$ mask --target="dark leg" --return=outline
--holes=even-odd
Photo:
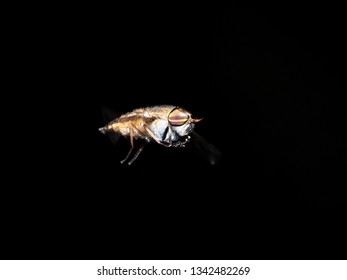
[[[132,130],[130,130],[130,137],[131,147],[126,157],[122,160],[119,162],[122,164],[127,160],[131,153],[134,147],[133,138]]]
[[[144,142],[137,151],[133,158],[127,163],[130,165],[136,160],[140,153],[143,149],[146,143],[147,143],[145,140]]]

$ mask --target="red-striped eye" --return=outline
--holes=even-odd
[[[185,111],[183,109],[177,108],[176,108],[169,114],[168,119],[169,123],[174,126],[180,126],[184,124],[188,121],[190,115]]]

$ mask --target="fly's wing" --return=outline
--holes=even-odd
[[[105,125],[106,125],[121,115],[119,114],[118,114],[111,110],[105,107],[102,107],[102,114]],[[102,128],[98,130],[102,131],[101,132],[108,135],[111,141],[114,145],[116,145],[121,136],[120,134],[116,133],[113,131],[107,131],[107,132]]]
[[[221,153],[219,149],[210,143],[205,140],[205,139],[195,132],[193,132],[189,135],[191,135],[192,142],[197,150],[197,151],[209,164],[214,165],[215,165],[219,163],[221,159]]]

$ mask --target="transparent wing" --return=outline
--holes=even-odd
[[[102,113],[103,119],[105,123],[106,124],[114,120],[120,116],[122,114],[113,111],[108,108],[104,107],[102,107]]]
[[[193,132],[190,134],[192,141],[193,145],[197,151],[203,158],[205,160],[211,165],[215,165],[219,163],[221,159],[221,153],[219,149],[210,143],[205,140],[205,139],[195,132]]]

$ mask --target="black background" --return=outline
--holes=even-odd
[[[4,196],[4,239],[8,246],[2,252],[3,258],[76,259],[328,259],[346,258],[343,222],[346,205],[346,93],[345,74],[346,56],[344,7],[319,4],[295,4],[291,2],[273,5],[245,3],[226,8],[170,6],[114,7],[89,6],[65,7],[59,12],[48,9],[46,14],[31,18],[32,25],[20,24],[26,51],[21,53],[25,79],[20,84],[20,96],[14,89],[15,107],[20,117],[20,142],[15,144],[16,156],[9,165],[16,170]],[[221,151],[223,160],[217,166],[208,166],[189,144],[185,149],[166,148],[153,143],[147,146],[131,167],[118,163],[128,153],[129,143],[123,138],[116,147],[97,129],[103,125],[101,107],[107,107],[117,112],[127,112],[139,107],[172,103],[187,109],[197,118],[204,118],[196,127],[197,132]]]

